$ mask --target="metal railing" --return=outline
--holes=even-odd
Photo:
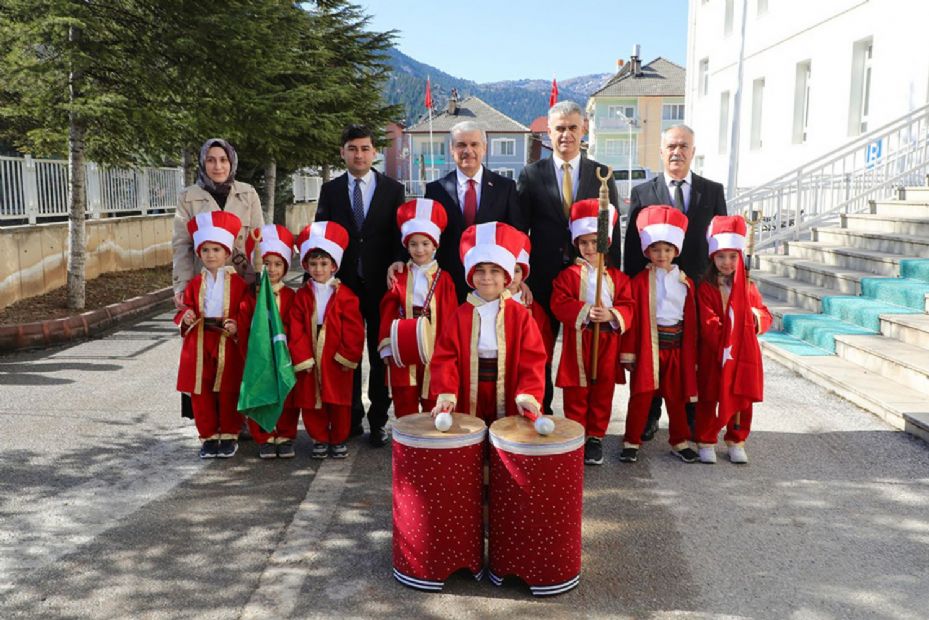
[[[292,175],[294,202],[309,202],[318,200],[322,183],[322,178],[317,176],[296,173]]]
[[[106,167],[90,162],[85,165],[85,193],[88,215],[93,218],[113,214],[161,212],[176,208],[179,194],[183,187],[183,173],[181,168],[152,168],[126,169]],[[0,221],[27,221],[32,224],[42,219],[68,216],[68,166],[66,160],[35,159],[27,155],[22,158],[0,156]]]
[[[929,103],[867,134],[860,136],[827,154],[761,185],[739,194],[728,203],[729,213],[751,213],[762,220],[756,235],[756,250],[769,249],[777,250],[783,241],[800,239],[811,227],[838,219],[840,214],[868,211],[870,201],[893,197],[900,186],[924,184],[929,168]]]

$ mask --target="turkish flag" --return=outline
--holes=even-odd
[[[432,106],[431,85],[430,78],[427,78],[427,82],[425,94],[425,99],[424,103],[427,110],[431,110]]]
[[[738,412],[744,410],[752,403],[763,401],[763,368],[752,306],[750,302],[748,284],[742,256],[740,252],[736,269],[733,274],[731,290],[723,319],[723,347],[720,360],[721,365],[718,416],[717,422],[719,430],[726,427],[730,419]]]
[[[558,100],[558,96],[559,92],[556,80],[553,77],[549,102],[549,106],[550,108],[555,105]]]

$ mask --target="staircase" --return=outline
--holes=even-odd
[[[809,240],[784,241],[779,253],[756,254],[757,267],[751,274],[775,319],[774,329],[761,340],[765,354],[875,414],[896,427],[929,441],[929,187],[908,187],[897,192],[896,198],[871,201],[868,213],[842,213],[833,221],[808,228]]]

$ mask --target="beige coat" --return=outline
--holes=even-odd
[[[219,206],[211,195],[201,187],[194,185],[186,188],[180,194],[174,220],[173,245],[173,286],[175,293],[182,292],[194,275],[200,272],[202,266],[194,251],[192,238],[187,229],[187,222],[201,213],[219,210]],[[263,214],[258,194],[251,185],[235,181],[226,202],[225,211],[235,214],[242,222],[242,228],[235,241],[233,254],[229,262],[250,283],[254,278],[254,267],[244,254],[246,236],[254,229],[260,228],[264,223]]]

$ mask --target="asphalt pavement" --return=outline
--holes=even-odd
[[[254,443],[244,441],[237,457],[228,461],[199,461],[193,423],[180,417],[175,381],[180,342],[168,313],[138,322],[107,336],[65,348],[0,357],[0,618],[129,618],[567,618],[929,618],[929,446],[766,359],[766,401],[758,406],[748,445],[749,465],[728,463],[722,446],[717,465],[684,464],[669,454],[665,425],[632,466],[618,461],[627,390],[618,386],[603,466],[585,468],[582,575],[579,588],[557,597],[536,600],[517,579],[500,587],[456,573],[440,593],[422,593],[402,586],[391,577],[391,448],[370,448],[364,438],[351,441],[348,460],[311,461],[308,438],[301,434],[295,460],[259,461]]]

